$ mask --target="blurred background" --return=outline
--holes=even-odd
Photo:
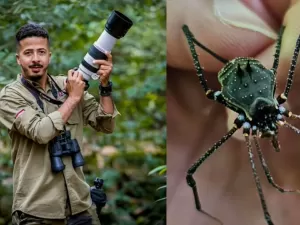
[[[165,24],[165,1],[105,0],[88,0],[84,1],[74,0],[20,0],[18,1],[0,1],[0,88],[14,80],[20,71],[15,59],[15,34],[19,27],[28,22],[35,22],[44,26],[49,32],[51,40],[52,59],[48,72],[53,75],[66,74],[69,69],[78,66],[90,47],[98,38],[103,31],[107,19],[113,10],[118,10],[133,20],[133,25],[124,38],[118,40],[112,51],[114,67],[111,79],[114,85],[113,95],[116,106],[121,114],[116,120],[116,128],[113,134],[97,134],[88,126],[84,131],[84,147],[82,151],[86,161],[84,169],[88,183],[92,186],[95,178],[99,177],[104,179],[104,189],[108,196],[108,203],[102,211],[101,225],[113,225],[117,224],[128,225],[140,224],[147,225],[158,225],[165,224],[166,168],[166,135],[165,72],[166,67]],[[10,151],[10,140],[6,129],[0,123],[0,225],[11,224],[12,184],[12,166]],[[89,90],[98,100],[98,81],[91,81]]]

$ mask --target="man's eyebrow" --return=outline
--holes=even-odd
[[[25,49],[24,51],[33,51],[35,49],[27,48],[29,49]],[[46,48],[39,48],[36,50],[46,50]]]

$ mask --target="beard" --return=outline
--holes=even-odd
[[[32,72],[30,67],[28,68],[22,67],[24,77],[27,79],[28,79],[34,82],[39,82],[42,78],[42,77],[46,75],[46,72],[48,67],[42,67],[39,73],[34,73]]]

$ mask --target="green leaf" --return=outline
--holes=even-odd
[[[161,165],[163,166],[159,166],[155,168],[148,173],[148,175],[151,175],[162,170],[166,168],[166,165]]]

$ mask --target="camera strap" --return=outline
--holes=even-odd
[[[63,102],[56,99],[54,99],[44,93],[40,91],[36,88],[22,76],[21,79],[21,81],[25,87],[29,90],[34,97],[35,97],[38,104],[44,113],[44,107],[43,103],[40,98],[42,98],[47,101],[53,104],[59,105],[63,104]],[[58,95],[57,90],[61,93],[67,94],[65,92],[61,90],[52,77],[48,74],[48,75],[52,81],[53,81],[54,85],[52,85],[51,90],[52,94],[57,98]],[[57,87],[52,87],[55,86]]]

